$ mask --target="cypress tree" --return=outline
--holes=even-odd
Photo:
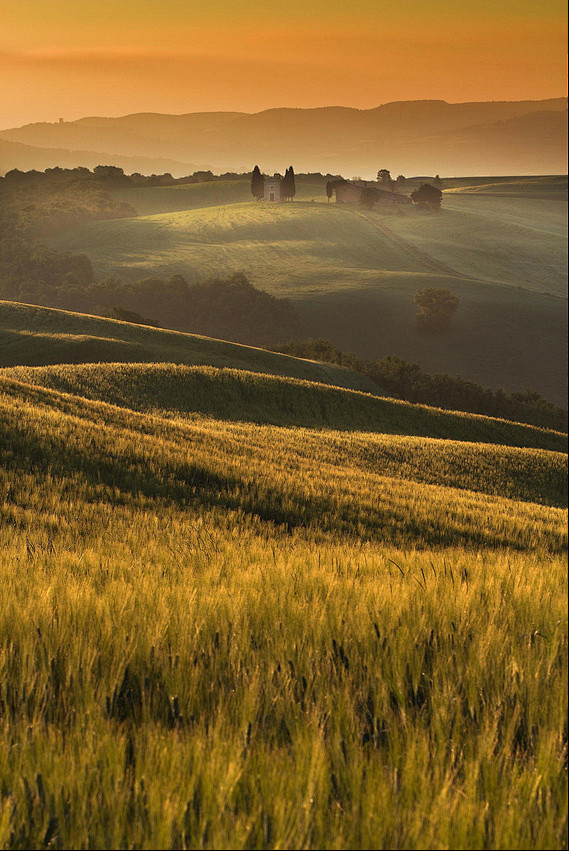
[[[295,179],[294,170],[291,164],[288,170],[288,186],[287,197],[292,200],[296,194]]]
[[[252,173],[251,186],[251,192],[254,197],[258,200],[262,200],[264,196],[264,180],[262,175],[258,166],[256,165]]]

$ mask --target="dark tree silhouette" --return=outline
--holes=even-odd
[[[326,185],[326,193],[328,200],[328,204],[333,195],[333,186],[331,181],[328,181]]]
[[[377,174],[377,180],[386,190],[393,191],[395,184],[388,169],[380,169]]]
[[[441,205],[442,195],[441,190],[429,184],[424,184],[410,194],[411,200],[421,209],[428,209],[439,210]]]
[[[420,330],[431,331],[441,331],[447,329],[453,316],[458,309],[459,299],[448,288],[439,288],[429,287],[418,291],[412,300],[420,307],[420,312],[415,319]]]
[[[286,169],[284,178],[281,187],[281,193],[283,197],[289,200],[293,199],[296,193],[294,169],[292,166]]]
[[[404,175],[401,174],[397,176],[396,182],[398,185],[402,185],[405,183],[406,179]]]
[[[262,200],[264,196],[264,182],[263,177],[258,166],[256,165],[253,170],[252,174],[251,183],[251,191],[254,197],[258,200]]]

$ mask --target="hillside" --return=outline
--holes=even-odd
[[[398,545],[409,543],[406,523],[413,522],[413,546],[473,544],[526,548],[532,541],[537,548],[560,552],[566,544],[564,513],[554,506],[566,506],[566,456],[561,453],[440,441],[337,433],[244,424],[195,416],[186,421],[153,417],[33,386],[0,375],[2,447],[25,478],[47,472],[62,480],[81,472],[89,489],[91,476],[107,487],[115,477],[123,478],[125,493],[137,494],[148,504],[160,497],[181,507],[187,502],[244,512],[254,518],[300,529],[317,529],[340,535],[356,535]],[[387,492],[390,498],[377,502],[376,493]],[[12,507],[6,506],[4,519],[14,516]],[[28,467],[33,456],[33,472]],[[456,522],[448,523],[450,513]],[[187,453],[191,445],[191,463]]]
[[[0,351],[19,363],[109,352],[109,343],[191,363],[218,361],[218,367],[163,364],[87,364],[0,368],[0,646],[3,660],[0,782],[12,792],[0,826],[0,847],[407,848],[476,847],[561,848],[566,845],[565,709],[567,697],[566,559],[567,543],[567,468],[560,435],[506,422],[412,406],[290,376],[326,374],[326,367],[242,346],[48,309],[0,302]],[[349,379],[349,372],[330,368],[328,381]],[[513,799],[522,816],[511,819]]]
[[[0,139],[42,147],[97,151],[120,156],[175,160],[180,164],[169,169],[176,177],[189,173],[184,163],[198,163],[219,172],[248,170],[256,161],[265,171],[281,170],[292,161],[297,171],[325,171],[373,177],[382,164],[388,164],[394,172],[456,174],[471,170],[474,162],[479,174],[530,173],[558,173],[566,170],[566,98],[538,101],[501,102],[449,104],[443,101],[414,101],[390,103],[366,110],[337,107],[310,109],[271,109],[252,114],[230,112],[177,115],[143,114],[112,118],[91,117],[72,122],[33,124],[0,132]],[[38,166],[30,162],[28,168]]]
[[[246,182],[235,181],[155,189],[122,190],[120,196],[145,214],[135,219],[84,224],[55,237],[51,244],[58,248],[86,253],[93,261],[97,275],[133,280],[152,274],[165,276],[181,272],[191,283],[209,276],[243,270],[257,287],[293,300],[304,319],[307,335],[332,339],[340,348],[368,358],[394,354],[421,364],[427,371],[457,373],[485,385],[521,391],[531,387],[558,404],[566,403],[565,312],[558,298],[566,298],[566,179],[543,178],[521,181],[501,179],[502,192],[488,190],[489,181],[452,181],[439,217],[413,212],[399,216],[308,202],[272,206],[240,201],[247,192]],[[415,291],[426,286],[448,287],[460,298],[460,309],[449,332],[437,337],[418,334],[412,321],[416,311],[411,301]],[[299,183],[299,197],[326,198],[319,187]],[[146,216],[156,209],[179,210]]]
[[[92,365],[33,367],[18,367],[0,370],[0,377],[146,413],[172,417],[190,416],[209,417],[221,420],[276,425],[415,436],[484,444],[541,449],[559,452],[567,452],[567,436],[558,432],[490,417],[449,411],[303,380],[235,369],[158,364],[154,365],[106,364],[97,363]]]
[[[0,301],[0,366],[60,364],[60,363],[143,362],[193,364],[232,368],[286,376],[367,391],[378,389],[362,375],[331,365],[313,362],[238,344],[65,311],[5,301]]]

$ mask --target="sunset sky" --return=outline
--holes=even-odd
[[[450,101],[535,99],[564,96],[566,89],[566,11],[562,0],[406,0],[216,0],[25,0],[3,0],[0,40],[0,128],[36,121],[72,120],[87,115],[117,115],[142,111],[175,112],[234,110],[251,112],[276,106],[306,107],[340,105],[368,108],[393,100],[440,98]]]

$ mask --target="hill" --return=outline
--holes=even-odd
[[[0,174],[15,169],[23,171],[34,170],[43,170],[56,167],[69,168],[80,166],[93,168],[101,164],[106,165],[111,164],[122,168],[126,172],[156,173],[173,172],[190,175],[198,166],[162,157],[154,158],[147,156],[134,157],[130,155],[94,150],[69,150],[64,148],[37,146],[0,138]]]
[[[377,396],[321,383],[236,369],[160,364],[153,365],[107,364],[33,367],[18,367],[0,370],[1,377],[147,413],[173,417],[196,415],[227,421],[251,422],[263,424],[415,436],[567,452],[567,436],[558,432],[490,417],[449,411]],[[308,368],[316,365],[305,362]]]
[[[460,174],[477,164],[478,174],[529,173],[556,173],[566,171],[566,131],[563,118],[567,108],[566,98],[536,101],[449,104],[443,101],[414,101],[390,103],[368,110],[333,107],[314,109],[271,109],[252,114],[230,112],[177,115],[139,114],[110,119],[93,117],[71,122],[33,124],[1,131],[1,139],[40,147],[95,150],[119,156],[136,156],[205,164],[216,171],[247,171],[256,161],[264,170],[274,172],[292,161],[298,171],[328,171],[332,173],[364,173],[371,178],[383,164],[388,164],[394,172]],[[189,173],[185,165],[167,169],[177,176]]]
[[[292,299],[303,316],[308,335],[329,338],[342,349],[368,358],[394,354],[421,364],[427,371],[458,373],[482,384],[514,390],[534,389],[558,405],[566,402],[565,316],[558,297],[566,297],[566,205],[563,179],[541,178],[516,184],[514,180],[502,180],[510,195],[480,191],[488,182],[453,181],[439,216],[412,212],[399,216],[306,202],[272,206],[237,202],[248,190],[238,181],[166,188],[122,190],[119,196],[142,211],[187,206],[187,210],[109,222],[86,223],[57,236],[50,243],[57,248],[87,253],[99,276],[115,275],[132,281],[150,274],[182,274],[192,282],[211,276],[243,270],[257,287]],[[426,286],[448,287],[460,298],[460,309],[449,332],[438,337],[418,334],[414,326],[413,293]],[[299,184],[302,195],[319,198],[315,186]]]
[[[436,411],[277,374],[321,370],[322,366],[226,343],[52,310],[1,304],[0,353],[54,360],[69,351],[88,354],[92,340],[151,348],[155,356],[220,359],[223,368],[133,364],[100,364],[0,369],[0,650],[2,654],[0,780],[11,796],[0,825],[0,846],[25,848],[232,847],[328,848],[563,847],[567,844],[565,747],[567,668],[566,589],[567,455],[553,450],[562,436],[485,418]],[[273,376],[241,371],[245,363],[272,367]],[[503,445],[522,436],[536,441],[537,448]]]
[[[361,375],[336,366],[318,363],[229,342],[60,310],[4,301],[0,301],[0,366],[59,364],[63,363],[142,362],[196,364],[240,369],[303,379],[366,391],[378,390],[376,386]]]
[[[333,432],[244,423],[195,415],[187,419],[151,416],[22,382],[2,373],[2,446],[11,464],[29,477],[48,473],[63,480],[84,470],[88,489],[97,481],[107,487],[115,480],[120,489],[149,503],[160,498],[182,507],[187,500],[224,510],[237,510],[258,519],[300,529],[304,528],[404,545],[411,541],[409,524],[413,524],[413,546],[485,545],[525,548],[531,545],[560,552],[566,544],[563,513],[556,506],[566,507],[566,456],[559,452],[459,442]],[[116,383],[128,386],[129,375],[123,371]],[[377,502],[376,493],[386,490],[390,498]],[[256,378],[248,385],[255,393]],[[248,403],[246,389],[241,404]],[[13,513],[8,505],[5,520]],[[447,522],[451,511],[456,522]]]

